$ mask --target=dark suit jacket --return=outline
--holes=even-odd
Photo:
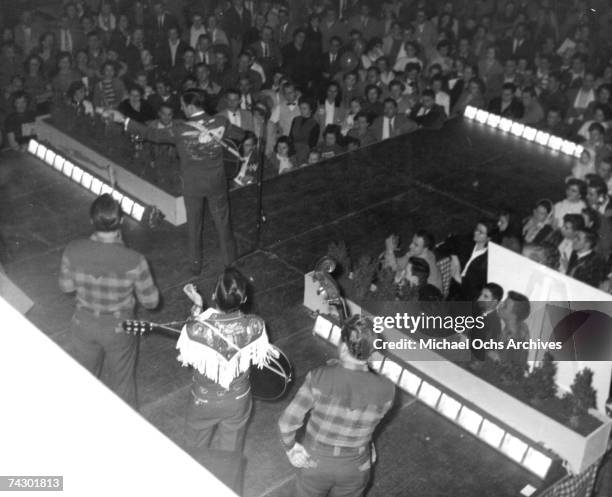
[[[223,16],[223,28],[230,39],[242,39],[244,33],[246,33],[251,28],[252,18],[250,11],[243,9],[242,17],[233,6],[226,10]]]
[[[417,129],[417,124],[411,119],[404,115],[399,114],[395,116],[395,123],[390,138],[398,136],[402,134],[409,133]],[[379,116],[374,121],[370,129],[378,142],[382,139],[384,116]]]
[[[604,260],[598,253],[593,251],[582,258],[578,259],[577,254],[573,251],[570,257],[567,274],[576,279],[592,286],[598,287],[601,282],[605,279],[606,267]]]
[[[341,53],[338,53],[333,63],[330,60],[330,56],[329,52],[322,55],[320,68],[322,74],[326,75],[327,79],[333,79],[337,74],[341,72],[342,68],[341,69],[340,61]]]
[[[422,106],[420,103],[411,111],[410,118],[423,128],[434,129],[441,129],[446,119],[445,109],[442,106],[435,104],[428,113],[420,116],[418,114]]]
[[[524,108],[522,103],[518,99],[514,98],[509,106],[505,108],[502,113],[501,106],[502,106],[501,97],[498,97],[491,100],[488,107],[489,112],[511,119],[519,119],[523,117],[524,112]]]
[[[470,263],[467,273],[462,278],[461,284],[459,284],[453,279],[451,283],[451,288],[449,294],[449,300],[471,302],[478,298],[483,286],[487,283],[488,252],[484,252]],[[473,235],[460,236],[450,236],[439,248],[440,256],[449,255],[456,255],[463,271],[472,254],[474,248]]]
[[[261,41],[257,41],[249,46],[255,55],[256,59],[261,65],[265,73],[267,78],[271,78],[273,70],[281,65],[282,57],[280,47],[274,42],[268,43],[268,53],[267,57],[263,57],[263,47]]]
[[[503,41],[500,48],[500,55],[501,59],[505,61],[510,58],[526,58],[529,60],[533,60],[534,51],[534,47],[531,41],[527,39],[523,40],[520,46],[519,45],[515,51],[513,48],[514,42],[514,38],[510,38]]]
[[[155,60],[156,60],[160,68],[165,71],[169,71],[182,63],[182,58],[183,54],[189,47],[188,43],[182,40],[179,41],[175,56],[174,65],[172,62],[172,57],[168,40],[167,40],[159,46],[156,52]]]
[[[165,40],[167,40],[167,31],[172,27],[179,27],[178,21],[172,14],[166,13],[164,16],[162,27],[159,27],[158,18],[153,14],[151,14],[145,23],[146,39],[153,43],[154,47],[157,48],[162,45]]]

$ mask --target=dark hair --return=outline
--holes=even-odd
[[[421,97],[425,97],[425,96],[435,99],[435,93],[433,90],[429,89],[426,89],[422,91]]]
[[[368,124],[371,124],[371,119],[370,114],[364,111],[360,111],[355,115],[354,119],[356,122],[359,118],[364,117],[365,117],[368,122]]]
[[[408,262],[411,264],[411,273],[419,279],[419,286],[425,284],[430,274],[430,270],[429,265],[426,260],[420,257],[413,257],[415,256],[409,258]]]
[[[498,284],[493,282],[488,282],[483,286],[483,290],[485,289],[489,290],[489,291],[495,300],[500,301],[502,300],[504,292],[503,288]]]
[[[327,134],[332,134],[336,137],[336,142],[340,141],[341,132],[341,128],[339,125],[335,124],[330,124],[325,126],[323,133],[324,138]]]
[[[283,143],[287,144],[289,150],[288,154],[290,158],[293,154],[294,156],[293,142],[291,138],[285,135],[278,137],[273,149],[276,154],[278,147],[279,144]]]
[[[592,229],[586,228],[582,228],[584,229],[576,230],[585,234],[585,239],[589,244],[590,248],[593,249],[597,244],[599,240],[599,236],[598,236],[597,232]]]
[[[184,92],[181,96],[182,100],[186,106],[192,105],[201,110],[203,110],[205,106],[206,102],[206,95],[204,91],[197,89],[191,89]]]
[[[540,243],[528,243],[523,246],[523,255],[524,255],[532,260],[552,269],[558,270],[559,266],[560,260],[560,253],[557,246],[547,242]]]
[[[513,83],[504,83],[502,87],[502,91],[505,90],[511,90],[513,94],[516,92],[517,88],[515,84]]]
[[[213,295],[213,299],[218,309],[224,312],[230,312],[238,310],[246,298],[247,293],[248,281],[241,272],[234,268],[226,268],[218,278]]]
[[[239,147],[241,155],[243,152],[243,146],[246,141],[250,139],[254,140],[254,145],[257,146],[258,142],[257,136],[256,136],[254,132],[248,130],[244,132],[244,135],[240,143],[240,147]]]
[[[553,211],[553,206],[552,202],[548,199],[542,199],[537,202],[535,206],[536,210],[539,207],[544,207],[549,215]]]
[[[566,188],[574,186],[578,187],[580,194],[581,198],[585,196],[586,192],[587,185],[586,185],[585,181],[581,180],[577,178],[569,178],[566,182]]]
[[[595,175],[587,182],[587,188],[592,188],[596,190],[597,195],[606,195],[608,191],[608,188],[604,180],[599,175]]]
[[[120,226],[123,213],[120,205],[109,193],[99,196],[92,204],[90,210],[90,218],[96,231],[105,232],[110,232],[118,230]]]
[[[424,246],[428,249],[432,249],[435,245],[435,239],[433,235],[429,232],[425,230],[417,230],[414,235],[415,236],[423,239],[424,243]]]
[[[570,213],[563,216],[563,223],[567,223],[571,224],[574,231],[577,231],[585,228],[585,222],[583,216],[580,214],[574,214]]]
[[[513,311],[515,316],[517,320],[522,322],[526,320],[529,315],[531,311],[530,303],[528,298],[524,295],[514,291],[508,291],[508,299],[513,300]]]
[[[598,231],[600,227],[601,223],[601,217],[600,213],[596,210],[590,207],[586,207],[582,209],[582,215],[588,216],[591,222],[591,226],[586,228],[594,231]],[[586,226],[586,219],[585,221],[585,228]]]
[[[598,132],[603,135],[605,132],[605,128],[598,122],[594,122],[590,124],[588,128],[588,132],[596,131],[600,131]]]
[[[343,326],[341,333],[341,342],[346,344],[349,354],[354,358],[360,361],[366,361],[374,350],[373,342],[377,337],[373,330],[373,322],[368,318],[357,315],[348,319]]]
[[[487,231],[487,235],[490,240],[494,242],[498,241],[499,235],[499,230],[496,219],[487,218],[483,218],[478,221],[477,225],[480,224],[485,227]]]
[[[70,101],[72,101],[76,92],[82,89],[85,89],[85,86],[83,82],[79,80],[80,81],[73,81],[70,85],[66,93],[67,96]]]

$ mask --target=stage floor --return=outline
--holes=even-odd
[[[324,252],[330,241],[346,241],[353,255],[376,255],[384,248],[384,238],[393,231],[406,235],[416,228],[429,228],[438,236],[470,230],[478,218],[507,204],[525,215],[539,198],[560,199],[563,194],[562,180],[570,171],[570,161],[515,138],[502,137],[475,124],[454,121],[441,132],[422,132],[376,145],[312,167],[320,168],[321,175],[309,175],[308,200],[295,197],[299,175],[267,181],[264,202],[268,221],[263,230],[263,249],[243,259],[238,266],[254,280],[253,311],[265,317],[271,340],[285,350],[295,363],[298,386],[307,371],[334,356],[334,349],[310,335],[312,319],[301,305],[304,274]],[[0,226],[8,275],[36,302],[28,317],[67,351],[71,350],[67,332],[74,304],[71,297],[60,294],[57,283],[61,251],[70,240],[89,235],[88,208],[94,196],[32,158],[8,153],[0,156]],[[377,439],[379,458],[370,497],[453,495],[459,497],[516,496],[527,483],[537,486],[539,480],[424,406],[405,395]],[[126,243],[148,256],[164,298],[160,311],[139,313],[142,318],[162,322],[184,318],[191,307],[181,290],[186,281],[195,281],[204,296],[210,295],[216,276],[222,268],[214,229],[207,218],[205,252],[209,256],[202,277],[192,280],[184,253],[186,230],[165,224],[153,232],[129,220],[124,224]],[[178,364],[172,340],[164,336],[153,335],[142,338],[138,371],[139,394],[143,416],[180,445],[190,374]],[[248,461],[244,495],[248,497],[290,497],[293,472],[277,440],[276,421],[288,400],[273,404],[257,402],[247,437],[246,454]],[[232,194],[232,215],[239,247],[243,253],[251,248],[254,238],[255,190],[249,187]],[[391,165],[397,173],[387,176]]]

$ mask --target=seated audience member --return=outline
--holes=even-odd
[[[242,186],[255,183],[257,180],[257,172],[259,161],[257,146],[257,138],[253,132],[247,130],[240,145],[240,169],[234,180],[237,185]]]
[[[452,237],[443,244],[441,250],[451,256],[452,265],[451,269],[452,273],[451,286],[449,296],[450,300],[472,302],[477,298],[487,279],[487,253],[489,241],[498,239],[499,232],[496,220],[485,219],[479,222],[475,227],[472,237]]]
[[[497,309],[503,298],[504,291],[501,286],[493,282],[485,284],[476,300],[476,315],[483,318],[484,326],[480,329],[475,328],[471,330],[468,336],[470,340],[480,339],[486,342],[491,340],[496,341],[500,339],[501,331],[501,321]],[[484,348],[471,348],[473,358],[481,361],[485,359],[486,353]]]
[[[350,152],[355,151],[359,149],[361,145],[359,139],[351,137],[347,137],[345,140],[345,144],[348,152]]]
[[[422,258],[413,256],[408,259],[404,268],[398,276],[396,281],[399,286],[401,299],[405,301],[417,301],[421,290],[428,284],[427,282],[429,275],[429,264]]]
[[[349,108],[341,124],[341,132],[343,136],[346,136],[352,128],[353,129],[356,125],[355,121],[357,114],[363,110],[363,99],[359,97],[356,97],[351,100]]]
[[[374,85],[368,85],[365,90],[365,96],[364,109],[370,116],[372,120],[382,115],[383,111],[383,102],[381,101],[382,91],[378,86]]]
[[[572,123],[574,120],[583,121],[587,108],[591,102],[595,101],[595,90],[594,92],[595,77],[592,72],[586,72],[582,84],[579,88],[568,90],[570,105],[568,112],[568,117]]]
[[[608,187],[608,195],[612,195],[612,157],[609,157],[602,159],[596,167],[596,171],[598,175],[602,178]]]
[[[179,115],[180,109],[180,100],[176,95],[172,93],[172,87],[169,81],[165,78],[162,78],[155,82],[155,93],[151,94],[147,99],[147,101],[157,115],[163,103],[172,109],[175,116]]]
[[[240,94],[238,90],[231,88],[225,92],[225,94],[223,98],[224,108],[219,114],[227,118],[230,124],[237,129],[233,132],[229,132],[229,137],[237,141],[241,141],[244,137],[244,131],[253,131],[254,127],[253,116],[252,112],[247,111],[240,108]]]
[[[377,141],[375,136],[371,129],[371,122],[367,113],[361,110],[355,117],[355,127],[348,132],[348,138],[359,140],[361,148],[362,147],[370,145]]]
[[[522,249],[522,255],[538,263],[555,270],[558,270],[560,263],[560,254],[556,243],[543,242],[538,244],[530,243],[525,244]]]
[[[504,247],[515,252],[521,252],[522,226],[519,218],[511,209],[503,209],[499,212],[497,224],[499,232],[499,243]]]
[[[168,79],[174,82],[174,86],[177,90],[180,84],[186,77],[195,73],[196,59],[195,49],[187,47],[181,56],[181,63],[174,66],[167,74]]]
[[[612,150],[609,144],[605,142],[605,129],[599,122],[593,122],[588,129],[588,140],[583,142],[582,143],[585,149],[588,149],[595,158],[595,163],[612,154]]]
[[[563,219],[563,223],[560,228],[560,232],[563,238],[557,247],[560,255],[560,262],[558,270],[566,275],[573,248],[573,244],[577,231],[585,229],[585,222],[581,213],[578,214],[566,214]]]
[[[579,180],[584,180],[587,175],[595,174],[595,161],[594,152],[587,149],[584,149],[581,154],[580,157],[574,160],[574,165],[572,168],[572,173],[571,178]]]
[[[299,103],[300,115],[294,118],[291,127],[290,136],[294,144],[297,164],[300,164],[306,161],[310,150],[317,146],[319,138],[319,125],[313,114],[314,103],[309,98],[301,97]]]
[[[529,87],[522,90],[522,103],[524,110],[524,112],[520,122],[530,126],[534,126],[542,122],[545,116],[543,108],[538,101],[536,92],[533,87]]]
[[[450,114],[450,96],[445,90],[445,80],[443,76],[438,75],[432,78],[431,84],[431,88],[434,93],[435,97],[435,103],[443,108],[445,113],[445,117],[448,117]]]
[[[6,118],[4,124],[4,133],[5,131],[8,146],[13,150],[18,151],[24,151],[30,138],[34,136],[34,131],[35,113],[29,109],[29,103],[27,94],[22,91],[16,92],[13,96],[13,112],[9,113]]]
[[[562,226],[564,217],[567,214],[580,214],[586,205],[583,199],[586,194],[586,183],[580,179],[571,178],[566,181],[566,187],[565,191],[566,197],[565,199],[554,204],[553,209],[553,228],[557,229]]]
[[[312,150],[309,154],[307,164],[304,165],[311,165],[316,164],[321,161],[321,155],[319,151],[317,150]]]
[[[397,102],[391,98],[387,98],[384,102],[384,110],[383,115],[376,118],[371,126],[371,130],[377,141],[383,140],[411,132],[417,129],[417,124],[411,119],[405,116],[397,113]]]
[[[484,82],[475,76],[469,82],[466,89],[462,91],[452,109],[451,114],[453,116],[463,115],[464,111],[467,106],[473,106],[477,108],[485,108],[484,86]]]
[[[539,129],[547,132],[552,135],[561,137],[562,138],[566,138],[569,133],[569,129],[565,122],[564,122],[562,113],[560,109],[553,107],[551,107],[546,114],[545,120],[540,124]]]
[[[53,99],[55,103],[62,103],[71,84],[76,81],[80,81],[80,74],[72,68],[72,60],[70,54],[65,52],[59,54],[57,58],[57,71],[51,82],[51,89],[53,93]]]
[[[531,308],[530,303],[527,297],[515,291],[509,291],[506,298],[498,307],[498,312],[502,322],[502,328],[500,339],[506,343],[511,339],[518,341],[524,341],[529,340],[530,336],[529,330],[525,322],[531,313]],[[521,348],[510,348],[506,347],[502,350],[488,354],[493,358],[504,363],[515,363],[527,367],[528,350]]]
[[[30,55],[25,63],[24,80],[24,89],[32,100],[32,105],[38,114],[45,114],[49,112],[51,102],[53,95],[50,82],[43,70],[41,57],[35,55]]]
[[[417,257],[426,261],[429,267],[429,274],[427,282],[442,291],[442,279],[440,270],[436,263],[436,257],[433,251],[435,246],[435,241],[433,235],[424,230],[419,230],[413,236],[408,251],[401,257],[396,257],[398,238],[394,235],[387,238],[385,242],[386,247],[385,254],[385,266],[390,268],[395,272],[397,281],[402,278],[402,274],[408,261],[411,257]]]
[[[340,93],[340,88],[339,84],[335,82],[331,82],[327,87],[325,99],[319,105],[316,114],[316,118],[322,132],[328,125],[341,125],[343,122],[347,114],[347,110],[342,104],[342,97]]]
[[[501,96],[491,100],[488,107],[489,112],[514,120],[521,120],[524,114],[524,107],[521,101],[515,96],[517,88],[513,83],[505,83],[502,88]]]
[[[322,161],[340,154],[346,150],[338,143],[341,137],[340,128],[337,124],[331,124],[326,126],[323,135],[323,142],[318,148]]]
[[[405,85],[399,80],[395,80],[390,83],[389,88],[389,97],[395,100],[398,108],[398,114],[407,115],[410,113],[415,104],[415,96],[408,95],[404,94],[405,89]]]
[[[435,103],[435,94],[433,90],[426,89],[421,93],[421,103],[412,109],[410,117],[420,127],[430,129],[441,129],[446,119],[446,115],[443,107]]]
[[[531,216],[527,218],[523,225],[523,229],[522,231],[524,243],[533,243],[537,244],[547,241],[553,233],[552,220],[552,212],[553,206],[551,200],[545,199],[537,202]]]
[[[606,264],[602,256],[594,250],[597,245],[598,239],[597,233],[587,228],[577,230],[573,245],[573,250],[568,263],[567,270],[567,275],[592,286],[598,287],[606,278]]]
[[[95,84],[93,91],[93,103],[96,108],[100,107],[107,108],[116,108],[123,99],[128,95],[124,84],[115,74],[115,67],[113,63],[105,63],[102,67],[102,79]]]
[[[342,97],[342,105],[346,107],[348,106],[351,100],[355,97],[360,97],[363,95],[364,89],[359,82],[359,77],[357,73],[358,72],[350,71],[344,74],[343,79],[343,84],[341,89]]]
[[[277,141],[274,150],[274,154],[269,159],[269,163],[273,172],[277,174],[283,174],[296,168],[296,162],[291,145],[290,137],[282,136]]]
[[[590,126],[594,123],[599,123],[603,128],[605,133],[609,128],[609,122],[612,117],[612,111],[608,106],[598,105],[594,107],[592,119],[585,121],[582,125],[577,132],[577,135],[584,140],[588,140],[589,136],[589,130]]]
[[[147,101],[143,100],[144,92],[139,86],[133,86],[128,93],[128,97],[118,105],[118,110],[128,118],[141,123],[145,123],[152,120],[156,117],[153,109]]]

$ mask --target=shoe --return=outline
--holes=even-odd
[[[200,274],[202,270],[202,262],[196,260],[191,263],[191,273],[195,276],[201,275]]]

